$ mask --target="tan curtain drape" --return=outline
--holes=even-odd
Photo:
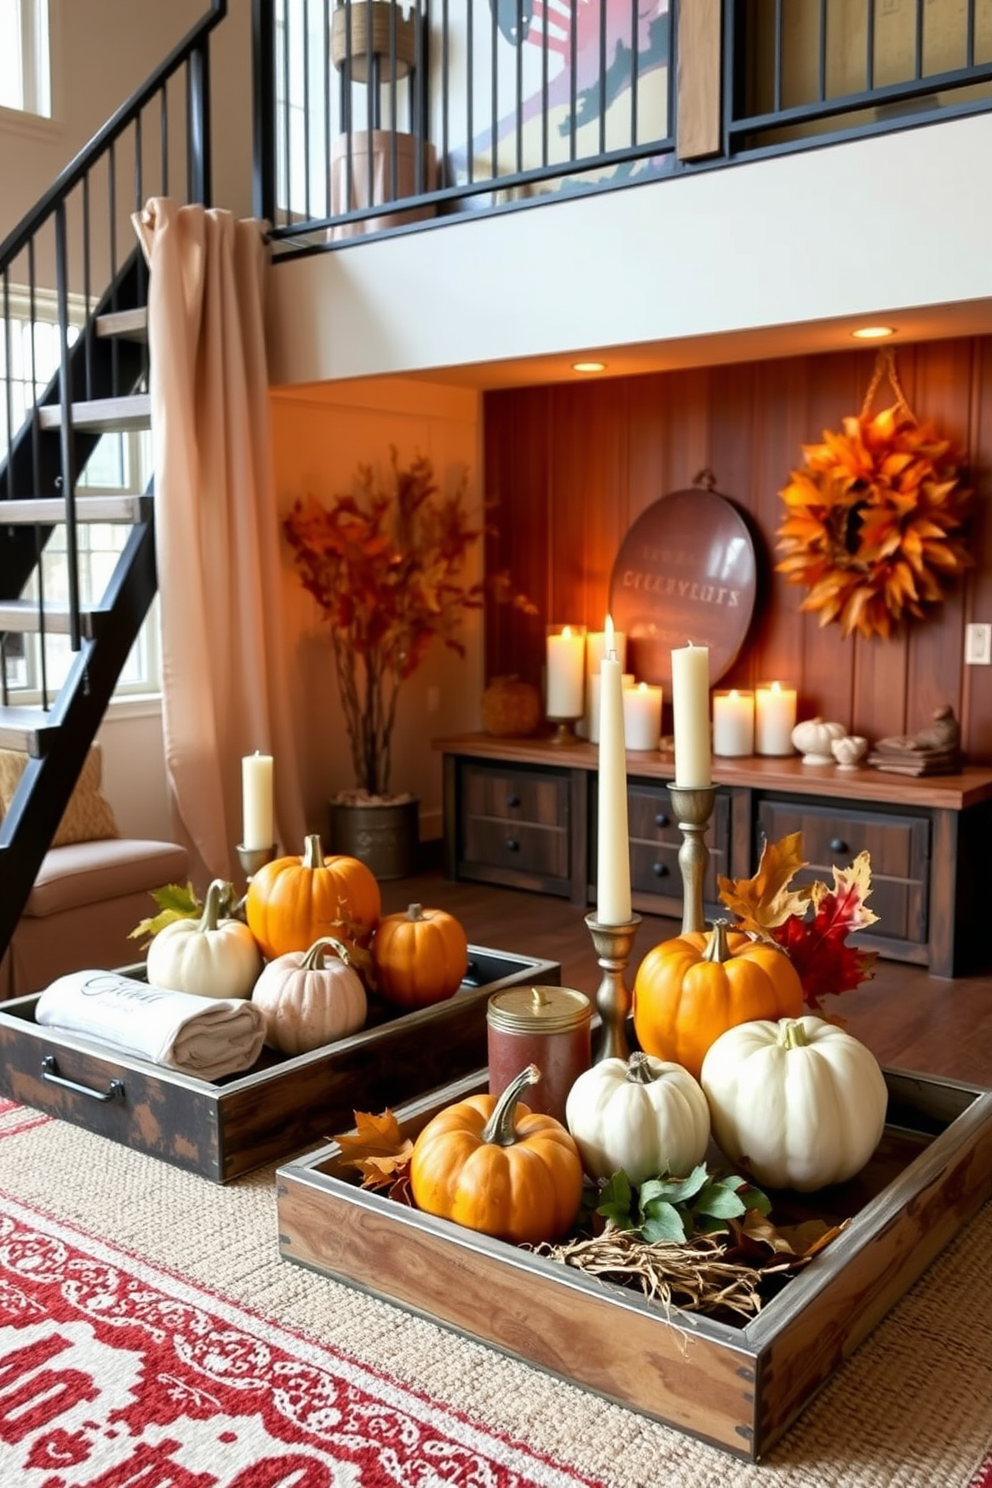
[[[191,849],[200,875],[237,880],[241,873],[235,849],[241,841],[241,758],[257,750],[274,758],[275,833],[283,852],[302,850],[304,821],[295,741],[286,686],[281,602],[280,531],[271,458],[269,399],[264,328],[264,287],[269,254],[262,223],[236,220],[230,213],[153,198],[134,221],[150,267],[148,320],[157,549],[161,614],[163,718],[167,770],[179,833]]]

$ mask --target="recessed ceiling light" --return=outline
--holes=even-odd
[[[582,373],[593,373],[605,370],[606,363],[594,360],[580,361],[572,364],[572,370]]]
[[[883,325],[869,325],[855,330],[851,332],[852,337],[866,340],[883,339],[893,335],[895,328]]]

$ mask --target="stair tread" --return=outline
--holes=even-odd
[[[151,402],[149,393],[141,394],[78,402],[72,405],[72,418],[74,429],[92,432],[117,432],[150,428]],[[42,430],[55,430],[62,426],[61,406],[57,404],[39,405],[39,424]]]
[[[125,337],[129,339],[143,341],[147,339],[147,307],[143,306],[125,310],[106,313],[96,318],[95,328],[97,337]]]
[[[0,748],[15,749],[33,756],[41,756],[44,752],[44,734],[52,728],[51,714],[40,708],[9,704],[0,708]]]
[[[21,633],[39,633],[41,629],[39,605],[34,600],[9,600],[0,602],[0,630]],[[69,605],[46,602],[44,609],[44,630],[51,634],[67,634],[71,631]],[[88,637],[93,636],[95,610],[80,608],[80,626],[82,634]]]
[[[139,493],[128,493],[117,495],[84,496],[77,495],[75,504],[77,520],[84,522],[112,522],[131,523],[143,520],[147,517],[151,498]],[[61,497],[0,500],[0,525],[56,524],[64,520],[65,504]]]

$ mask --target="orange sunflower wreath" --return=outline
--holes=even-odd
[[[891,352],[881,355],[860,416],[843,418],[843,432],[824,431],[824,443],[802,447],[806,468],[792,472],[789,484],[779,493],[789,513],[778,531],[778,549],[786,555],[775,567],[788,581],[809,588],[800,609],[819,613],[821,626],[838,621],[843,635],[888,636],[908,615],[923,619],[929,607],[942,602],[946,581],[973,564],[966,547],[966,515],[972,491],[961,486],[960,461],[930,423],[919,423],[904,400]],[[896,396],[896,404],[872,416],[870,410],[883,370]]]

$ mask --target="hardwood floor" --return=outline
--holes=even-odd
[[[882,1064],[992,1087],[992,975],[949,980],[930,977],[925,968],[879,959],[874,979],[852,992],[833,999],[829,1011],[844,1019],[848,1030],[870,1047]],[[472,945],[559,961],[562,968],[562,983],[594,996],[600,975],[582,909],[561,899],[489,885],[446,881],[439,870],[382,884],[384,914],[403,909],[412,902],[449,911],[461,921]],[[644,954],[659,941],[680,933],[677,921],[643,915],[628,973],[628,987]]]

